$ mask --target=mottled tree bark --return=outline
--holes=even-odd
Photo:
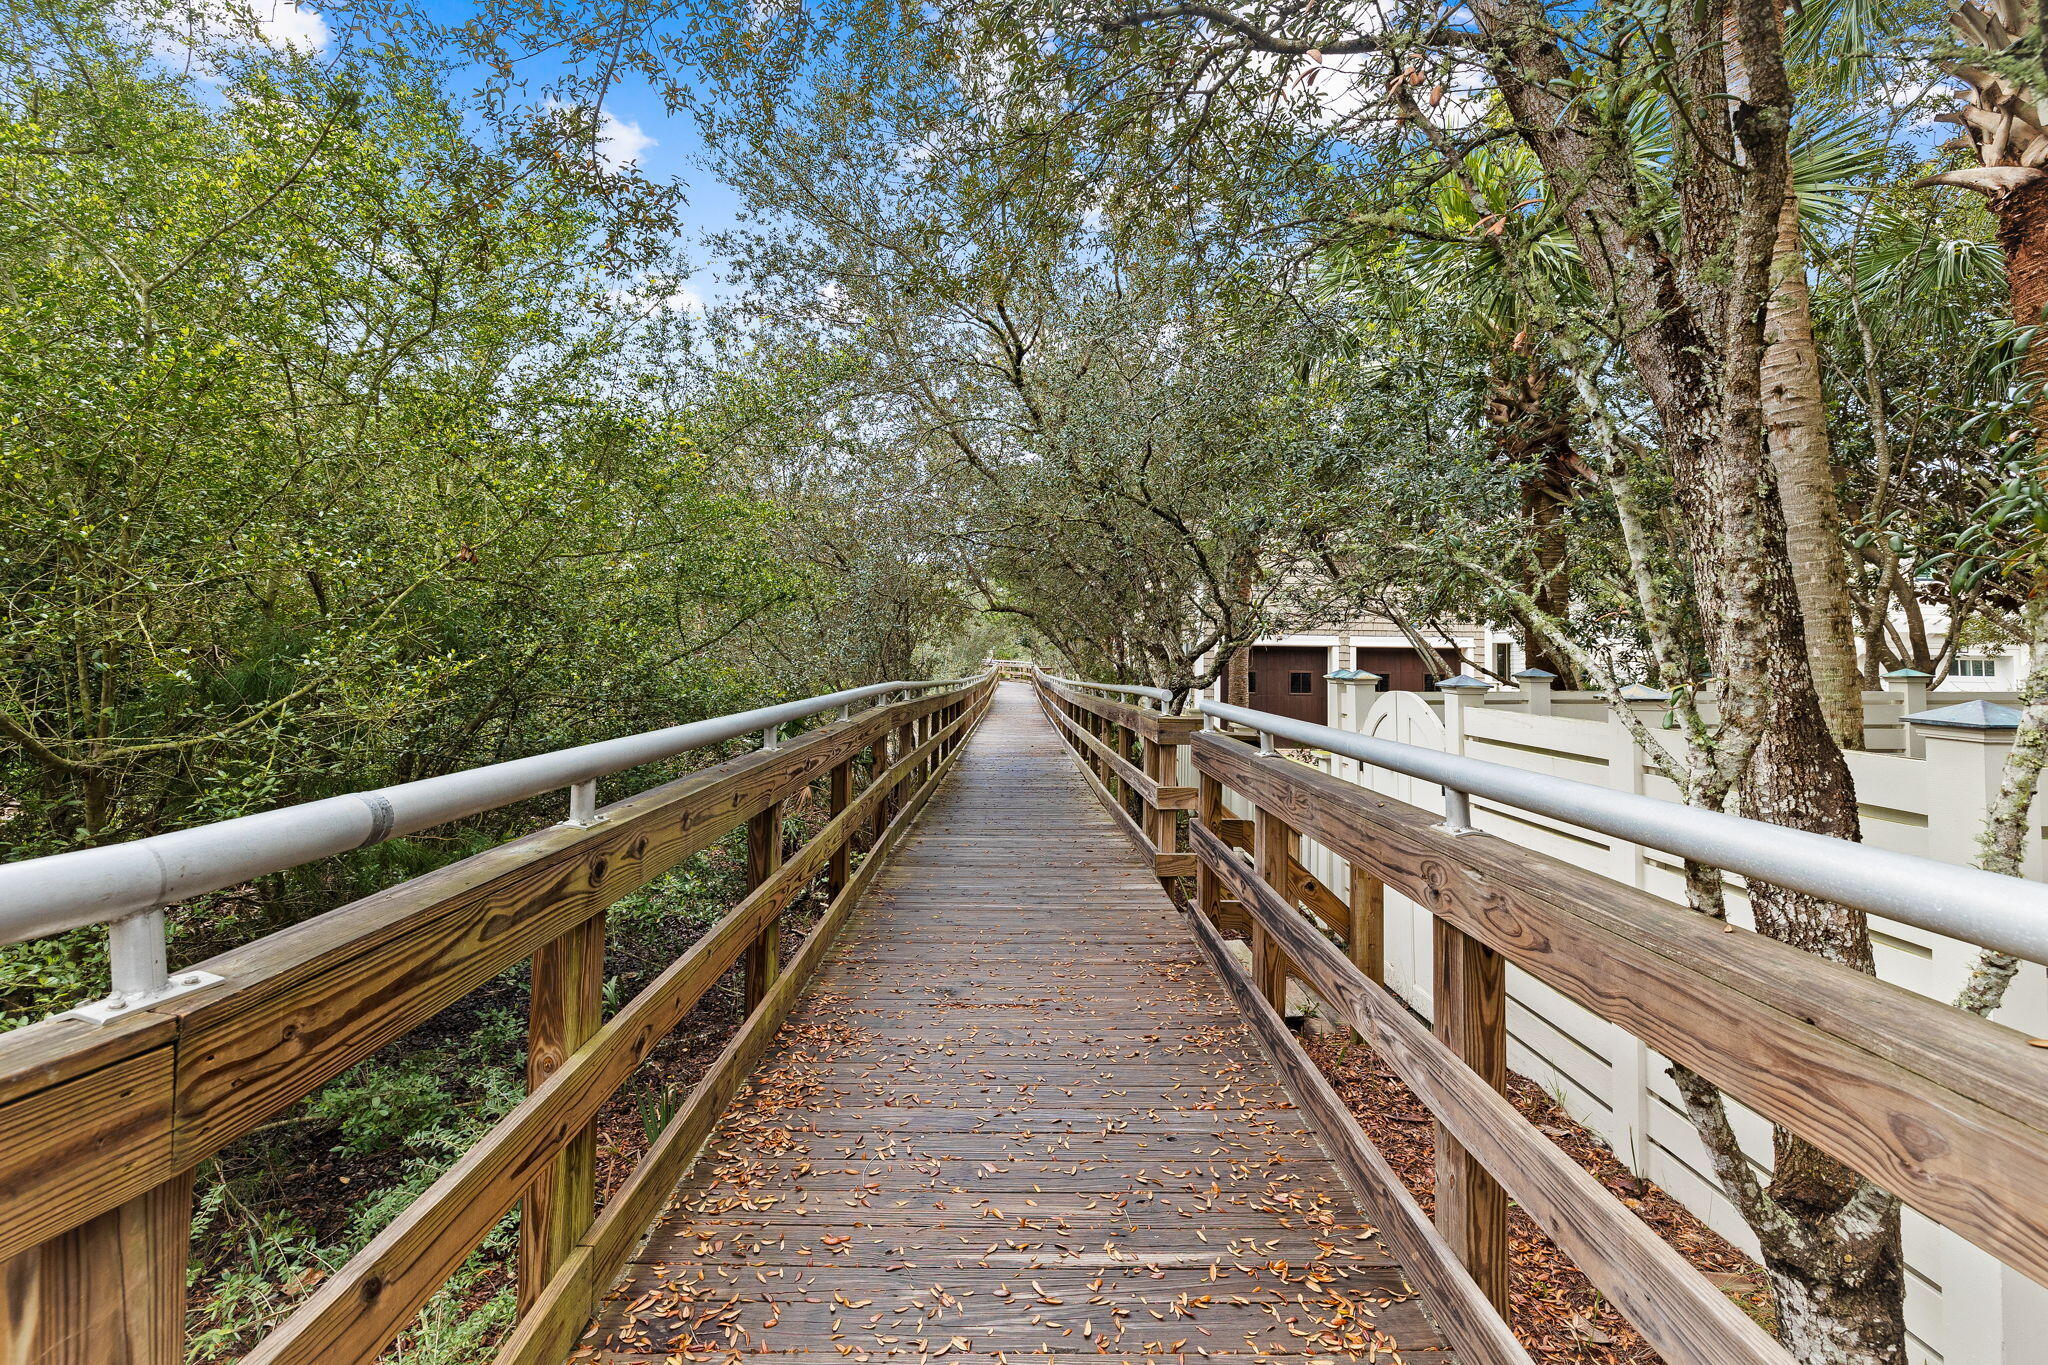
[[[1799,205],[1788,192],[1780,219],[1773,265],[1774,285],[1766,321],[1767,346],[1762,366],[1763,404],[1771,460],[1786,527],[1786,537],[1816,693],[1831,733],[1844,748],[1863,748],[1863,706],[1841,518],[1799,231]]]

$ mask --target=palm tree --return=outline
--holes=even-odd
[[[1940,117],[1964,130],[1948,147],[1973,152],[1979,164],[1928,176],[1921,184],[1959,186],[1984,195],[1996,220],[1998,240],[2004,254],[2013,321],[2022,329],[2038,329],[2048,300],[2048,102],[2040,92],[2044,84],[2039,57],[2022,55],[2033,46],[2035,15],[2012,0],[1994,0],[1994,9],[1986,9],[1970,0],[1957,0],[1949,18],[1957,36],[1982,54],[1982,64],[1952,62],[1946,69],[1969,88],[1961,108]],[[2030,367],[2037,379],[2048,369],[2048,337],[2037,335],[2031,345]]]
[[[1535,335],[1539,314],[1524,289],[1531,276],[1543,279],[1553,292],[1578,293],[1580,272],[1570,234],[1554,223],[1527,217],[1523,210],[1542,205],[1541,175],[1533,156],[1521,143],[1494,143],[1465,157],[1460,176],[1439,178],[1425,191],[1409,232],[1390,237],[1376,229],[1338,243],[1323,261],[1325,290],[1352,294],[1369,285],[1381,302],[1390,301],[1383,272],[1371,268],[1392,258],[1399,267],[1408,304],[1439,296],[1457,296],[1484,359],[1485,415],[1496,457],[1521,474],[1518,489],[1528,548],[1521,562],[1523,589],[1547,617],[1566,620],[1571,606],[1566,511],[1592,474],[1574,448],[1572,388]],[[1580,685],[1571,661],[1553,654],[1541,633],[1522,623],[1527,665],[1555,673],[1566,688]]]

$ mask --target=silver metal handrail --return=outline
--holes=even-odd
[[[1038,670],[1048,680],[1068,686],[1106,692],[1134,695],[1155,700],[1163,707],[1171,702],[1172,694],[1168,689],[1136,685],[1108,684],[1065,678]]]
[[[1253,729],[1265,739],[1275,737],[1437,784],[1445,792],[1448,832],[1471,833],[1468,797],[1477,796],[1731,872],[1987,947],[2032,962],[2048,962],[2048,884],[1875,848],[1869,845],[1565,779],[1207,700],[1196,703],[1201,713]]]
[[[978,684],[988,673],[974,677],[871,685],[366,791],[337,796],[140,839],[0,865],[0,945],[42,937],[97,923],[108,924],[114,995],[71,1013],[98,1020],[214,982],[204,972],[167,976],[163,909],[185,899],[555,791],[568,790],[570,826],[598,823],[595,784],[602,777],[759,732],[766,748],[779,743],[782,726],[838,709],[844,719],[860,701]]]

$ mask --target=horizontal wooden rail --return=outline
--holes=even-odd
[[[1167,745],[1185,745],[1188,737],[1201,725],[1200,718],[1191,716],[1169,716],[1137,706],[1113,701],[1052,681],[1041,673],[1035,679],[1047,691],[1070,705],[1152,742]]]
[[[130,1269],[176,1255],[176,1292],[145,1305],[152,1346],[130,1354],[141,1365],[181,1360],[183,1231],[189,1220],[189,1173],[197,1164],[514,964],[579,932],[610,905],[814,782],[832,783],[837,815],[614,1019],[587,1039],[476,1147],[260,1347],[250,1359],[370,1360],[514,1202],[555,1187],[543,1179],[611,1094],[719,975],[778,923],[780,912],[810,879],[842,867],[856,832],[913,810],[992,696],[993,681],[874,709],[627,798],[605,809],[595,826],[551,826],[199,964],[223,981],[103,1027],[56,1020],[0,1034],[0,1279],[45,1307],[0,1324],[0,1358],[42,1359],[75,1329],[55,1306],[77,1297],[102,1260]],[[837,799],[855,757],[894,744],[898,750],[857,797]],[[529,1244],[544,1266],[590,1218],[544,1208],[565,1232]],[[894,835],[888,832],[832,900],[843,914]],[[158,1190],[182,1186],[188,1194],[176,1217],[137,1221]],[[101,1325],[137,1316],[131,1293],[90,1309]],[[927,734],[913,750],[902,738],[913,726]],[[796,986],[768,992],[785,1007]],[[138,1248],[136,1226],[157,1240]]]
[[[1194,809],[1197,791],[1172,782],[1180,768],[1180,754],[1201,722],[1194,717],[1171,717],[1091,696],[1034,670],[1031,680],[1037,700],[1061,740],[1076,757],[1083,778],[1135,848],[1152,861],[1154,874],[1164,879],[1195,874],[1194,855],[1180,850],[1179,812]],[[1134,748],[1143,763],[1133,761]]]
[[[1438,921],[1711,1080],[1730,1096],[1817,1145],[2013,1267],[2048,1284],[2048,1059],[2017,1032],[1750,932],[1732,929],[1644,893],[1486,834],[1451,835],[1439,828],[1442,817],[1218,735],[1202,734],[1193,743],[1197,771],[1429,911]],[[1397,1070],[1414,1038],[1390,1033],[1394,1012],[1368,1010],[1372,997],[1299,934],[1282,935],[1273,917],[1297,914],[1293,898],[1249,886],[1228,840],[1203,829],[1194,835],[1205,869],[1234,890],[1256,923],[1277,941],[1294,942],[1298,970],[1363,1032],[1385,1037]],[[1485,1113],[1466,1085],[1454,1092],[1435,1069],[1442,1057],[1413,1052],[1408,1082],[1475,1151],[1503,1184],[1529,1180],[1533,1158],[1479,1124]],[[1536,1215],[1546,1194],[1524,1185],[1523,1203]],[[1645,1334],[1673,1329],[1638,1317]]]
[[[323,1360],[373,1360],[511,1207],[541,1164],[563,1145],[567,1134],[587,1122],[784,909],[802,887],[822,869],[834,848],[878,808],[881,798],[973,719],[962,715],[895,764],[628,1004],[542,1086],[498,1122],[482,1140],[245,1358],[249,1365],[312,1365]],[[786,1005],[797,982],[789,972],[775,998]],[[749,1019],[763,1016],[758,1004]]]
[[[1161,809],[1182,810],[1194,808],[1194,789],[1162,786],[1060,709],[1055,708],[1048,713],[1070,736],[1070,748],[1076,740],[1110,767],[1123,783],[1141,796],[1146,805]]]

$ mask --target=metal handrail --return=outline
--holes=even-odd
[[[212,981],[197,972],[166,978],[162,910],[181,900],[566,788],[572,826],[597,822],[595,783],[599,778],[757,732],[772,748],[782,726],[866,700],[979,683],[989,674],[968,678],[875,684],[371,790],[342,795],[130,841],[0,865],[0,945],[43,937],[98,923],[109,924],[115,995],[99,1006],[84,1007],[85,1018],[99,1018]]]
[[[1477,796],[1805,894],[1970,942],[2029,961],[2048,962],[2048,885],[1633,793],[1625,792],[1207,700],[1196,702],[1200,712],[1259,732],[1437,784],[1446,794],[1446,830],[1471,833],[1468,797]]]
[[[1173,693],[1167,689],[1137,685],[1108,684],[1066,678],[1046,673],[1042,669],[1037,671],[1050,681],[1073,687],[1140,696],[1157,701],[1163,707],[1171,702]]]

